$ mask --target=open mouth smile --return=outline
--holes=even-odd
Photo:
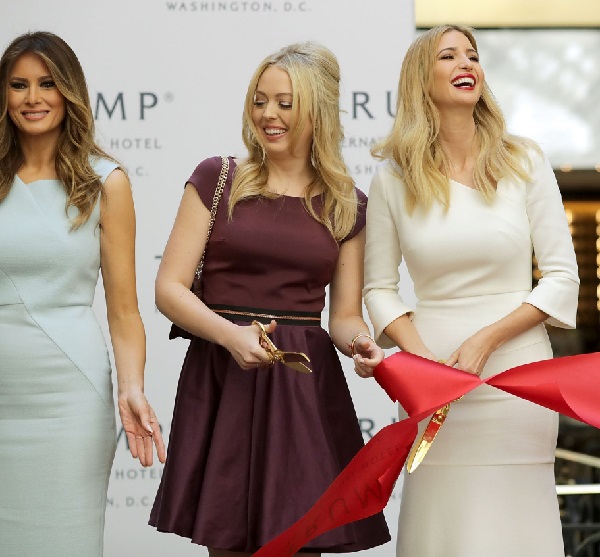
[[[264,131],[266,135],[271,137],[275,137],[283,135],[286,131],[285,129],[277,128],[264,128]]]
[[[49,112],[50,111],[42,110],[40,111],[26,111],[22,112],[23,117],[28,120],[39,120],[45,117]]]
[[[475,77],[471,74],[462,74],[455,77],[451,82],[454,87],[460,89],[472,90],[474,88],[476,81]]]

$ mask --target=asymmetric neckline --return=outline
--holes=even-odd
[[[472,191],[479,192],[479,190],[475,188],[462,183],[453,179],[449,178],[449,181],[462,187],[468,189]]]
[[[34,180],[30,182],[26,182],[19,177],[18,174],[15,174],[15,178],[22,184],[26,186],[31,186],[40,183],[46,183],[48,182],[53,183],[59,182],[61,181],[57,178],[50,179],[52,178],[40,179]]]

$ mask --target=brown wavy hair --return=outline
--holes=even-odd
[[[401,177],[406,187],[407,210],[411,211],[418,205],[428,209],[434,199],[448,207],[450,197],[449,174],[450,162],[440,143],[440,116],[430,94],[437,47],[443,34],[455,30],[466,36],[476,51],[477,45],[472,29],[458,25],[443,25],[428,30],[418,37],[410,46],[403,60],[398,87],[397,111],[391,133],[372,149],[373,157],[393,160],[401,170]],[[512,135],[507,132],[504,116],[488,85],[484,83],[481,95],[474,109],[474,118],[476,125],[476,141],[479,147],[474,170],[474,181],[477,188],[488,202],[495,197],[497,181],[509,174],[525,181],[529,180],[528,150],[539,151],[539,147],[532,140]]]
[[[39,31],[22,34],[11,42],[0,59],[0,202],[8,195],[15,176],[24,161],[17,131],[8,113],[8,81],[11,70],[19,57],[27,53],[33,53],[40,57],[46,65],[59,91],[65,99],[66,112],[56,150],[55,165],[57,174],[67,194],[66,211],[73,205],[79,212],[72,220],[72,229],[76,229],[89,219],[102,191],[102,182],[91,166],[90,158],[105,158],[117,162],[97,145],[94,138],[94,121],[85,77],[77,56],[64,40],[50,32]]]
[[[340,118],[340,69],[336,58],[332,52],[321,44],[311,41],[287,46],[264,59],[256,70],[249,84],[245,100],[242,131],[243,140],[248,152],[248,158],[239,164],[235,172],[229,204],[229,215],[232,216],[235,204],[243,199],[255,196],[277,197],[267,190],[268,171],[265,150],[252,119],[255,93],[259,79],[267,68],[274,65],[286,71],[290,78],[292,86],[292,151],[307,122],[312,122],[312,137],[311,162],[316,172],[316,178],[306,189],[304,203],[311,216],[328,228],[336,240],[340,241],[350,233],[355,223],[358,203],[353,181],[342,158],[341,147],[343,129]],[[324,200],[322,214],[316,214],[310,199],[319,190],[323,191]]]

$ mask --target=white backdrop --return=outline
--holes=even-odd
[[[199,161],[209,156],[222,154],[243,155],[240,131],[243,98],[253,70],[266,55],[290,42],[318,39],[337,54],[342,70],[342,104],[346,138],[343,153],[360,188],[367,192],[375,164],[368,153],[370,145],[389,130],[394,109],[396,84],[403,55],[414,34],[413,0],[320,0],[266,1],[86,0],[14,1],[0,0],[0,39],[2,50],[14,36],[29,30],[49,30],[62,36],[78,54],[87,77],[101,145],[122,161],[132,179],[138,222],[137,261],[140,308],[148,336],[147,394],[168,437],[176,384],[187,341],[167,341],[169,323],[154,308],[153,282],[185,182]],[[206,551],[175,535],[160,534],[146,524],[162,470],[160,463],[143,470],[129,455],[124,437],[120,437],[109,489],[105,555],[112,557],[123,555],[153,557],[170,553],[181,557],[206,555]],[[374,381],[358,380],[347,361],[347,376],[366,439],[396,418],[396,408]],[[396,492],[385,511],[391,530],[395,537],[398,497]],[[100,284],[94,307],[106,332],[103,293]],[[391,543],[383,547],[360,553],[367,557],[381,557],[393,554]],[[409,303],[413,295],[409,280],[402,286]]]

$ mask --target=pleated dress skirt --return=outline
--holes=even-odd
[[[159,530],[190,538],[192,542],[212,548],[253,553],[288,528],[307,512],[364,444],[343,371],[335,349],[327,332],[319,326],[297,326],[280,324],[270,336],[277,347],[291,347],[310,356],[311,374],[300,373],[281,364],[259,369],[242,370],[226,349],[202,339],[195,339],[190,343],[179,382],[165,468],[149,522]],[[358,551],[386,543],[390,537],[383,515],[379,514],[332,530],[310,541],[303,550],[308,552],[339,553]]]

